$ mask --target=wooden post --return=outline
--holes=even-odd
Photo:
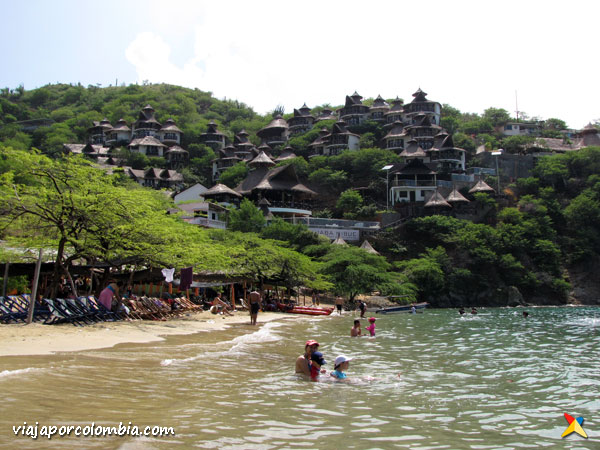
[[[168,285],[168,293],[171,294],[172,294],[172,282],[169,282]]]
[[[5,268],[3,280],[3,284],[2,295],[3,297],[6,296],[7,292],[8,275],[9,271],[9,267],[10,263],[8,262],[5,263]]]
[[[234,310],[236,309],[235,298],[235,294],[234,285],[232,282],[230,289],[230,293],[231,303]]]
[[[247,300],[247,287],[245,279],[243,282],[243,305],[241,306],[248,305]],[[262,297],[262,292],[261,294],[261,299]]]
[[[27,320],[27,324],[31,323],[33,319],[34,310],[37,297],[38,286],[39,276],[41,265],[43,251],[40,247],[38,260],[36,264],[33,283],[32,288],[32,292],[30,297],[30,301]]]

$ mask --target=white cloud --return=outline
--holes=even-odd
[[[157,31],[140,33],[127,49],[126,57],[136,68],[139,81],[166,82],[211,91],[217,97],[236,98],[263,113],[282,103],[288,112],[306,102],[309,107],[324,103],[341,104],[346,96],[356,90],[365,97],[403,97],[407,102],[419,85],[435,100],[453,105],[463,111],[480,113],[489,106],[501,107],[513,112],[515,108],[515,89],[519,96],[519,108],[534,116],[564,118],[571,126],[580,127],[599,116],[600,93],[595,77],[600,65],[585,46],[594,42],[594,13],[600,9],[596,4],[585,4],[588,13],[582,16],[576,0],[567,9],[563,2],[526,2],[506,1],[497,3],[429,1],[425,9],[422,2],[390,2],[332,1],[276,2],[270,1],[179,2],[173,6],[185,19],[175,27],[154,27]],[[194,53],[179,67],[171,61],[171,45],[193,40]],[[154,3],[152,8],[164,7],[163,3]]]

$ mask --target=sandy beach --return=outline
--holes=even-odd
[[[110,347],[123,343],[146,343],[164,340],[163,336],[176,335],[181,335],[221,330],[231,325],[247,323],[249,327],[250,318],[248,312],[238,311],[232,316],[214,315],[207,311],[190,313],[165,321],[135,321],[101,322],[96,324],[79,327],[70,324],[48,325],[33,323],[28,325],[20,324],[10,324],[0,325],[0,356],[6,356],[45,355],[57,352],[89,350]],[[285,318],[293,318],[298,316],[278,313],[260,313],[258,317],[258,324]]]

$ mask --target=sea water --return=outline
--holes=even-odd
[[[378,315],[376,337],[349,338],[355,313],[319,318],[296,317],[255,327],[238,324],[224,331],[169,337],[163,342],[139,345],[125,344],[109,349],[33,357],[4,357],[0,362],[1,411],[0,416],[0,446],[7,448],[84,448],[159,449],[180,448],[223,449],[503,449],[548,448],[600,449],[600,308],[579,308],[529,308],[530,316],[523,319],[520,309],[480,309],[478,315],[459,315],[456,310],[428,310],[422,314]],[[27,425],[118,426],[172,426],[176,435],[157,437],[96,437],[57,436],[33,438],[12,431],[26,421]],[[346,382],[335,382],[328,375],[316,383],[293,375],[295,359],[302,353],[306,339],[318,339],[330,370],[337,355],[352,357]],[[574,434],[560,438],[568,424],[563,413],[584,418],[583,427],[589,439]]]

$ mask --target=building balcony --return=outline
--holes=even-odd
[[[226,229],[226,222],[216,220],[212,220],[207,218],[201,217],[197,217],[195,218],[187,219],[186,222],[196,225],[202,226],[208,228]]]
[[[416,180],[390,180],[390,187],[414,187],[418,188],[425,187],[435,187],[437,184],[435,180]]]
[[[200,136],[200,140],[205,143],[223,143],[225,142],[225,138],[223,135],[213,134],[205,134]]]

